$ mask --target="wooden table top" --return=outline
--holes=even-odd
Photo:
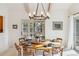
[[[51,49],[53,47],[44,47],[44,45],[46,45],[50,43],[55,44],[57,44],[54,46],[59,46],[61,44],[58,42],[54,42],[47,41],[43,42],[33,42],[32,41],[31,48],[36,49]],[[26,42],[24,42],[22,43],[26,44]]]

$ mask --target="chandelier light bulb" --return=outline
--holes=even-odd
[[[30,14],[29,12],[29,16],[32,16],[31,12]]]
[[[43,15],[43,12],[41,12],[41,15]]]
[[[50,16],[48,12],[47,13],[48,18]]]
[[[35,15],[35,12],[33,12],[33,15]]]

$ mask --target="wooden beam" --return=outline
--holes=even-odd
[[[48,12],[50,12],[51,3],[49,3],[48,8]]]

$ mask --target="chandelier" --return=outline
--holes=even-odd
[[[39,20],[44,20],[49,19],[49,13],[45,11],[45,9],[43,5],[43,3],[41,3],[41,6],[43,11],[39,12],[41,13],[41,15],[37,15],[38,13],[39,3],[37,3],[37,5],[35,13],[31,14],[33,13],[29,13],[29,17],[30,19]]]

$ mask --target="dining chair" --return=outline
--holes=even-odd
[[[18,56],[21,56],[21,49],[19,45],[18,46],[16,42],[15,44],[14,44],[16,49],[18,53]]]
[[[53,55],[52,54],[52,48],[46,48],[48,49],[44,49],[43,52],[43,56]]]
[[[56,54],[60,54],[58,55],[63,56],[63,48],[56,48],[56,47],[52,49],[52,55]]]
[[[19,38],[19,42],[25,41],[25,38]]]
[[[43,56],[45,56],[51,54],[52,54],[52,46],[51,48],[52,44],[50,42],[48,45],[44,45],[45,50],[44,48],[43,51]]]
[[[31,48],[27,48],[27,52],[30,57],[30,55],[34,56],[35,54],[35,49]]]
[[[63,56],[63,48],[61,48],[60,51],[60,55]]]
[[[62,38],[58,38],[57,37],[56,42],[58,42],[62,43]]]
[[[59,44],[54,44],[54,47],[52,49],[52,55],[60,53],[61,57],[63,54],[63,48],[61,47],[62,45],[62,38],[58,38],[54,41]]]
[[[24,44],[22,43],[25,42],[25,38],[19,38],[19,45],[20,45]]]
[[[27,46],[29,45],[22,45],[23,51],[23,56],[30,56],[30,55],[34,56],[35,52],[35,50],[33,48],[29,47]]]

